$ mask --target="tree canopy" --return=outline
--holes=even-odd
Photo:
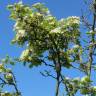
[[[95,28],[96,16],[94,12],[92,13],[93,15],[93,21],[91,25],[87,27],[88,23],[85,22],[85,18],[83,15],[80,21],[80,17],[74,16],[70,16],[66,18],[63,18],[59,20],[54,16],[53,16],[49,10],[44,4],[40,3],[36,3],[34,4],[30,7],[26,5],[25,5],[21,2],[12,5],[8,5],[8,9],[10,10],[10,17],[15,23],[14,28],[15,36],[12,41],[12,44],[16,44],[20,46],[20,47],[24,46],[25,48],[20,56],[16,61],[21,62],[25,65],[30,67],[28,68],[36,67],[44,65],[49,68],[48,68],[43,73],[41,69],[41,74],[46,77],[50,76],[50,77],[54,78],[57,82],[56,85],[56,89],[55,96],[59,96],[59,87],[60,87],[62,83],[64,87],[64,89],[63,89],[66,94],[66,96],[75,96],[80,91],[81,95],[88,96],[96,96],[96,86],[93,85],[93,81],[91,79],[92,74],[92,70],[95,70],[94,61],[95,55],[96,43],[95,38],[96,32]],[[4,75],[0,80],[5,84],[13,85],[16,91],[15,96],[21,95],[16,86],[15,78],[13,73],[11,72],[13,71],[5,71],[7,70],[4,66],[3,63],[5,64],[7,62],[2,62],[0,66],[1,73],[4,73]],[[85,76],[81,78],[71,78],[65,77],[64,72],[65,68],[69,70],[72,68],[76,69],[83,73]],[[88,40],[84,40],[82,39],[81,28],[80,28],[84,23],[87,28],[88,32],[85,33],[88,38]],[[91,5],[92,6],[92,10],[96,10],[96,1],[93,1]],[[13,96],[14,93],[9,93],[6,95],[6,92],[5,95],[1,95],[1,96]],[[10,59],[8,57],[7,63],[9,62],[10,64]],[[49,71],[49,69],[51,67],[51,71]],[[52,70],[53,72],[54,70],[55,74],[53,74]],[[83,41],[85,45],[82,44]],[[12,62],[11,62],[12,65],[14,63]]]

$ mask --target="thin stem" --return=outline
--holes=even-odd
[[[12,84],[14,87],[18,96],[20,95],[20,93],[17,87],[13,82]]]
[[[88,64],[89,70],[88,75],[91,79],[91,72],[93,59],[93,47],[92,45],[89,49],[89,66]],[[94,33],[95,25],[95,15],[93,15],[93,23],[92,30]],[[91,39],[91,43],[94,44],[95,34],[92,34]]]
[[[65,89],[67,93],[67,96],[71,96],[68,88],[67,85],[66,81],[64,79],[66,78],[64,76],[60,75],[63,82],[65,86]]]

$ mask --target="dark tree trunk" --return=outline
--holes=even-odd
[[[57,75],[56,88],[56,92],[55,96],[58,96],[59,95],[59,91],[60,79],[60,69],[58,73],[57,71]]]
[[[56,86],[56,95],[54,96],[58,96],[59,94],[59,81],[57,79]]]

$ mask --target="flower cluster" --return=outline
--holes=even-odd
[[[91,92],[95,94],[96,94],[96,86],[90,86],[90,82],[92,82],[89,77],[90,76],[85,76],[80,79],[79,77],[78,77],[71,79],[73,78],[65,77],[65,81],[63,82],[66,82],[67,85],[71,94],[75,93],[76,92],[78,91],[76,90],[80,90],[80,93],[84,95],[85,96],[85,95],[88,96],[86,95],[90,96],[88,95],[92,93]],[[88,86],[89,86],[89,87],[88,88]],[[95,95],[94,94],[94,96],[95,96]]]
[[[24,61],[22,60],[27,60],[30,53],[29,49],[27,49],[23,51],[20,57],[20,61],[21,60]]]
[[[19,93],[17,95],[17,92],[10,92],[12,91],[8,92],[3,90],[6,85],[11,86],[17,87],[16,84],[14,75],[11,69],[6,67],[9,67],[4,65],[6,64],[1,61],[2,63],[0,65],[0,96],[20,96],[18,95]]]
[[[71,30],[73,30],[73,26],[75,30],[76,28],[74,27],[79,26],[80,22],[80,18],[75,16],[72,16],[65,19],[61,19],[59,22],[59,26],[58,27],[53,29],[52,31],[51,29],[51,33],[63,33],[67,32]],[[77,28],[78,30],[78,27]]]
[[[74,16],[70,16],[72,17],[68,17],[67,20],[67,25],[78,24],[79,26],[80,22],[80,17]]]
[[[58,27],[52,30],[51,31],[50,33],[61,33],[61,29],[62,28]]]

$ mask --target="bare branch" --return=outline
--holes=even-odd
[[[42,76],[47,77],[51,77],[55,79],[57,78],[51,74],[50,73],[49,71],[45,70],[45,73],[41,72],[40,72]]]

